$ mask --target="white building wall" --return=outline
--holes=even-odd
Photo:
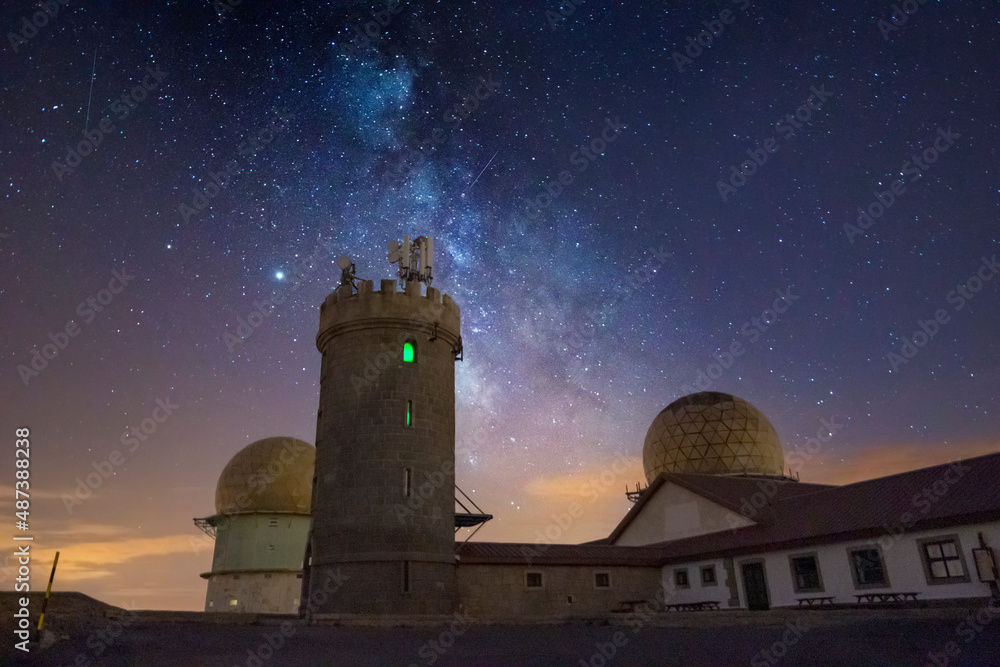
[[[979,547],[978,533],[982,532],[988,544],[993,548],[995,557],[1000,558],[1000,522],[907,533],[896,537],[887,534],[872,540],[857,540],[769,553],[750,554],[733,559],[735,579],[741,608],[747,605],[740,563],[764,559],[768,590],[771,607],[797,606],[799,598],[833,596],[836,604],[857,604],[856,594],[872,592],[919,592],[918,600],[988,597],[991,593],[989,584],[979,581],[971,549]],[[919,540],[958,535],[968,582],[939,584],[927,583]],[[848,555],[848,548],[873,546],[880,546],[889,583],[887,587],[859,589],[855,587]],[[723,563],[723,560],[695,562],[684,565],[668,565],[663,568],[663,582],[669,598],[672,593],[679,602],[694,602],[711,598],[696,578],[700,564]],[[789,556],[816,553],[823,587],[823,592],[795,593]],[[691,588],[673,592],[673,570],[686,566],[690,569]]]
[[[731,599],[735,599],[733,593],[738,582],[732,569],[732,559],[712,559],[685,564],[666,565],[662,569],[662,583],[664,588],[666,604],[690,603],[711,601],[718,602],[721,609],[729,608]],[[703,567],[715,567],[716,584],[706,584],[702,582],[701,573]],[[685,587],[675,586],[675,574],[676,570],[687,570],[689,585]]]
[[[614,543],[623,546],[645,545],[753,525],[753,521],[682,487],[668,482],[660,487]]]

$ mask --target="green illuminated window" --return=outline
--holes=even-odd
[[[412,400],[408,400],[406,406],[406,411],[405,426],[412,426],[413,410]]]
[[[405,342],[403,346],[403,362],[411,363],[415,361],[415,348],[413,342]]]

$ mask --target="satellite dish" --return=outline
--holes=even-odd
[[[387,260],[391,263],[397,263],[401,258],[401,244],[396,241],[390,241],[388,244],[388,251]]]
[[[343,271],[350,269],[353,263],[351,259],[347,256],[341,256],[337,261],[337,266]]]

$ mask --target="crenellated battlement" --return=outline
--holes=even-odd
[[[389,327],[403,330],[422,331],[450,339],[453,344],[460,345],[460,308],[451,297],[432,287],[427,287],[426,294],[422,294],[421,283],[409,280],[403,292],[397,289],[397,281],[393,279],[382,279],[379,291],[373,291],[373,280],[357,280],[357,293],[349,286],[340,286],[327,296],[320,308],[320,325],[317,344],[321,351],[326,340],[342,332],[359,329]]]

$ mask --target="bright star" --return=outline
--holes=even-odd
[[[284,277],[284,273],[280,271],[276,272],[275,276],[278,280],[282,280]]]

